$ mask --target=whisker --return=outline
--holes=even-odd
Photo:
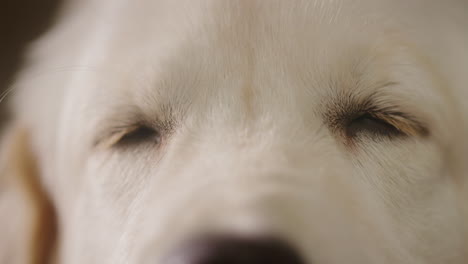
[[[10,87],[0,94],[0,103],[2,103],[5,98],[14,90],[14,86],[12,86]]]

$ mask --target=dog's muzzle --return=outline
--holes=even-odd
[[[163,264],[258,264],[262,263],[269,264],[303,264],[305,263],[297,252],[287,243],[279,239],[262,237],[263,238],[252,238],[225,236],[211,236],[189,241],[185,243],[166,258]]]

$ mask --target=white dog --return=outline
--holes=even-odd
[[[54,29],[35,44],[26,66],[12,89],[14,118],[3,140],[1,156],[2,172],[0,199],[0,263],[208,264],[216,263],[355,264],[468,264],[468,37],[468,3],[463,0],[356,0],[200,0],[88,0],[73,2],[65,8]]]

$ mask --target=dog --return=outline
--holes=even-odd
[[[460,264],[468,262],[468,86],[468,2],[461,0],[435,1],[371,0],[346,1],[300,0],[202,0],[140,0],[89,0],[67,2],[53,28],[31,46],[24,69],[19,73],[8,98],[14,115],[4,134],[1,147],[0,214],[0,263],[109,263],[208,264],[213,263],[372,264]]]

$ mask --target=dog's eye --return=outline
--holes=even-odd
[[[396,139],[403,140],[414,138],[426,138],[430,135],[430,131],[423,117],[404,110],[408,110],[388,102],[381,100],[377,100],[377,103],[370,99],[364,102],[342,101],[333,104],[330,111],[325,112],[324,118],[330,130],[336,135],[345,140],[344,143],[347,145],[354,142],[361,142],[361,139],[375,139],[375,141]]]
[[[161,136],[159,131],[153,128],[148,126],[143,125],[134,128],[128,131],[119,138],[115,145],[115,146],[122,147],[131,146],[140,144],[145,143],[153,143],[160,144]]]
[[[367,113],[365,113],[353,119],[349,123],[346,128],[346,135],[351,138],[358,136],[362,134],[368,134],[374,136],[396,137],[406,135],[402,131],[387,121],[382,118],[377,117]]]

